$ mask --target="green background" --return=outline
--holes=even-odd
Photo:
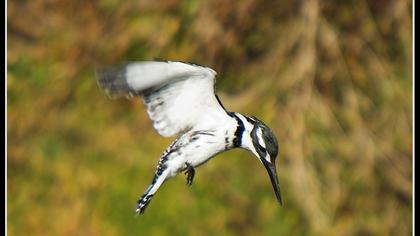
[[[351,1],[276,1],[262,0],[224,1],[171,0],[167,1],[65,0],[58,1],[36,0],[8,0],[7,8],[7,235],[411,235],[412,228],[412,4],[409,0]],[[98,89],[93,72],[98,65],[110,65],[133,60],[149,60],[154,58],[188,61],[209,66],[218,72],[217,92],[227,109],[258,117],[274,130],[280,145],[277,168],[285,206],[278,205],[264,167],[249,153],[243,150],[233,150],[219,155],[198,169],[193,187],[186,187],[184,175],[180,175],[165,183],[151,202],[144,216],[135,217],[134,203],[150,182],[160,155],[172,140],[160,137],[153,129],[141,101],[124,99],[110,100]]]

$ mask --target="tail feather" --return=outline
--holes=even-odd
[[[119,97],[123,96],[130,97],[135,95],[135,91],[131,88],[127,82],[126,69],[126,65],[117,66],[106,68],[96,70],[96,76],[98,85],[108,96],[113,97]]]
[[[163,183],[166,179],[168,177],[169,171],[164,166],[163,172],[159,172],[159,165],[155,175],[153,178],[152,183],[147,189],[137,202],[135,212],[138,214],[143,214],[146,208],[150,202],[152,198],[159,188]]]
[[[147,206],[150,202],[153,196],[153,194],[151,194],[145,193],[137,202],[137,203],[135,211],[138,214],[143,214]]]

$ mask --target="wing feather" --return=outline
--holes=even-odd
[[[171,136],[191,129],[202,121],[204,117],[212,112],[224,112],[215,95],[214,87],[216,72],[210,68],[179,62],[163,62],[152,61],[148,62],[136,62],[113,68],[100,71],[97,74],[98,85],[111,96],[141,96],[147,108],[147,112],[150,118],[153,122],[153,127],[157,130],[159,134],[165,137]]]

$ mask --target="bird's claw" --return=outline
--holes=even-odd
[[[191,186],[194,178],[195,172],[195,170],[190,164],[186,163],[187,167],[186,168],[185,173],[187,176],[187,185]]]

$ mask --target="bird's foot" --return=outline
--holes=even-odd
[[[144,194],[137,202],[137,203],[135,211],[138,214],[143,214],[147,206],[150,202],[153,196],[153,195]]]
[[[186,163],[187,167],[186,168],[185,173],[187,176],[187,185],[191,186],[195,175],[195,169],[188,163]]]

